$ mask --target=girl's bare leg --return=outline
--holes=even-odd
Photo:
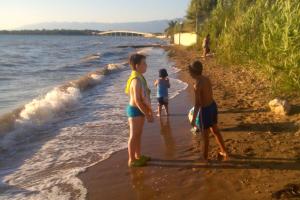
[[[162,107],[163,106],[159,104],[158,107],[158,115],[160,118],[161,115]]]
[[[165,104],[164,106],[166,111],[167,117],[169,114],[168,104]]]

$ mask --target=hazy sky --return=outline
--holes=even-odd
[[[46,22],[121,22],[144,21],[160,19],[171,19],[184,16],[190,0],[0,0],[0,29],[12,29],[20,27],[24,25]]]

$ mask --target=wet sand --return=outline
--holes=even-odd
[[[193,135],[190,131],[190,126],[186,114],[193,104],[192,81],[186,70],[187,64],[200,56],[194,52],[188,52],[184,50],[175,48],[170,55],[177,67],[184,69],[177,76],[182,80],[189,83],[189,88],[170,101],[170,115],[169,120],[165,117],[160,120],[156,118],[154,124],[146,124],[142,140],[142,152],[154,158],[147,167],[139,168],[127,168],[127,150],[123,150],[114,154],[108,159],[90,168],[85,172],[79,175],[88,191],[87,199],[198,199],[209,200],[219,199],[272,199],[272,193],[276,197],[288,197],[290,191],[283,191],[280,195],[276,192],[288,184],[300,184],[299,178],[300,174],[300,134],[299,130],[300,114],[300,97],[295,97],[290,100],[293,105],[292,115],[285,117],[279,117],[270,112],[267,105],[272,96],[271,89],[264,78],[253,75],[250,70],[241,70],[237,68],[227,68],[218,66],[211,57],[204,62],[204,73],[212,79],[215,98],[219,108],[219,125],[231,158],[227,162],[217,161],[216,157],[218,150],[214,139],[211,135],[209,155],[211,162],[206,164],[202,160],[202,138],[198,135]]]

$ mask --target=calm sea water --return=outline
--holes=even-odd
[[[125,114],[125,108],[129,98],[124,93],[124,88],[130,69],[126,63],[129,54],[138,50],[147,55],[148,69],[146,76],[152,91],[152,102],[155,103],[155,89],[152,84],[157,77],[159,68],[166,68],[169,73],[172,87],[169,95],[173,97],[186,88],[186,84],[176,79],[177,69],[172,67],[165,52],[158,48],[145,48],[141,49],[125,48],[118,48],[119,45],[163,44],[166,42],[159,40],[134,37],[59,36],[22,36],[0,35],[0,176],[1,180],[0,189],[0,199],[84,199],[86,195],[86,190],[76,175],[90,166],[107,158],[114,152],[126,147],[128,133],[127,120]]]

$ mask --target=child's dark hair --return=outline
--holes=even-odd
[[[167,70],[163,68],[164,69],[160,69],[159,72],[159,77],[162,78],[166,78],[168,75]]]
[[[146,58],[146,56],[138,53],[134,53],[136,54],[132,54],[129,59],[129,64],[132,70],[136,70],[136,65],[141,63],[142,60]]]
[[[201,62],[197,60],[198,61],[193,62],[193,64],[188,66],[189,72],[192,77],[193,77],[197,76],[202,75],[203,66]]]

